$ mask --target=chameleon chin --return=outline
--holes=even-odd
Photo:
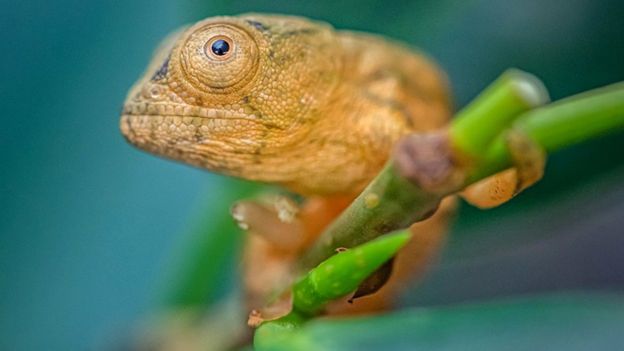
[[[432,62],[419,53],[399,44],[367,34],[333,30],[328,24],[290,16],[247,14],[242,16],[209,18],[174,33],[163,42],[144,75],[131,89],[124,104],[120,125],[122,133],[130,143],[152,153],[213,171],[242,178],[278,184],[304,195],[354,195],[382,168],[396,139],[410,132],[436,129],[444,125],[451,113],[445,76]]]

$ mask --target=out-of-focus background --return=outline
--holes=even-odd
[[[331,22],[335,27],[375,32],[416,45],[433,56],[448,73],[459,108],[508,67],[517,67],[541,76],[555,99],[624,79],[624,2],[616,0],[418,1],[271,1],[141,0],[133,1],[1,1],[0,6],[0,121],[0,350],[84,350],[107,344],[109,337],[128,329],[154,306],[179,251],[190,239],[193,225],[203,218],[210,225],[210,213],[230,205],[223,202],[227,179],[150,156],[128,146],[118,132],[118,114],[127,89],[141,73],[159,40],[182,24],[209,16],[255,11],[297,14]],[[405,296],[406,305],[441,304],[544,291],[567,290],[624,290],[624,136],[620,133],[561,152],[550,157],[545,180],[510,203],[485,213],[462,205],[447,249],[424,283]],[[223,268],[222,291],[232,285],[231,268]]]

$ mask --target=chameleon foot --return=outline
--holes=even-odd
[[[296,217],[298,210],[297,205],[287,198],[281,197],[276,197],[268,201],[242,201],[235,203],[231,209],[232,217],[236,220],[240,228],[262,237],[275,247],[284,250],[291,250],[301,247],[304,240],[304,230],[302,224]]]
[[[544,151],[540,147],[521,132],[512,130],[507,135],[507,145],[513,161],[514,167],[484,179],[468,187],[460,194],[466,201],[475,206],[483,209],[496,207],[508,201],[522,191],[535,183],[542,178],[544,170],[546,158]]]

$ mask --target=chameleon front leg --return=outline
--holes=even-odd
[[[326,226],[330,224],[349,204],[353,198],[349,196],[328,198],[322,197],[308,197],[301,207],[285,196],[274,196],[255,200],[247,200],[236,203],[231,210],[232,215],[242,229],[261,237],[271,246],[275,249],[293,252],[297,252],[310,244]]]
[[[546,159],[546,155],[543,149],[521,132],[512,130],[507,135],[507,145],[513,161],[513,167],[486,178],[466,188],[460,195],[469,203],[477,207],[485,209],[496,207],[508,201],[516,195],[541,179],[543,175]]]

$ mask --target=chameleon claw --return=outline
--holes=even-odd
[[[520,131],[512,130],[507,135],[507,143],[517,175],[517,183],[514,190],[514,195],[519,193],[537,182],[543,177],[546,160],[546,153],[540,146]]]
[[[285,223],[290,223],[294,222],[296,217],[299,212],[299,208],[296,203],[289,198],[284,196],[276,196],[272,201],[274,209],[276,210],[278,219]]]
[[[247,323],[249,327],[256,328],[261,325],[264,321],[264,319],[259,311],[254,309],[249,314],[248,318]]]

